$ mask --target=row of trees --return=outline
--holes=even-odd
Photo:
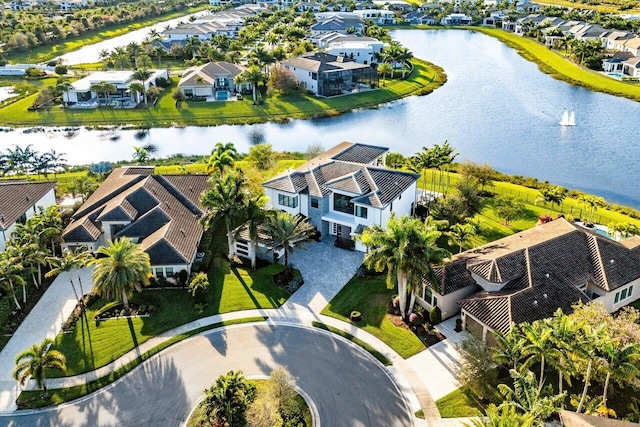
[[[66,154],[57,152],[53,149],[45,153],[41,153],[33,149],[33,145],[30,144],[25,147],[21,147],[16,145],[12,148],[6,150],[6,152],[0,153],[0,173],[5,176],[8,175],[15,175],[19,176],[26,175],[31,173],[42,174],[46,177],[50,174],[54,174],[66,168]]]
[[[463,360],[459,372],[459,378],[464,386],[481,396],[491,399],[497,389],[503,402],[499,408],[509,407],[514,416],[521,415],[531,417],[532,425],[540,425],[561,408],[570,408],[576,411],[595,415],[615,417],[617,413],[609,407],[609,402],[616,402],[618,410],[623,410],[627,418],[637,420],[640,415],[637,402],[626,390],[635,389],[640,382],[640,339],[639,313],[635,309],[625,308],[617,316],[611,316],[600,303],[574,306],[574,311],[570,316],[558,311],[552,318],[512,326],[509,333],[493,333],[498,346],[490,347],[476,339],[466,341],[459,347]],[[499,377],[499,373],[509,372],[512,388]],[[487,415],[499,417],[501,413],[492,407]],[[532,369],[539,369],[537,378]],[[575,393],[569,395],[567,387]]]

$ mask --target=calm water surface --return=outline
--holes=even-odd
[[[304,151],[310,143],[318,143],[328,148],[343,140],[388,146],[408,156],[426,146],[448,140],[460,153],[458,160],[468,159],[480,163],[486,162],[500,171],[545,179],[553,183],[596,193],[616,202],[640,207],[640,151],[637,140],[637,123],[640,116],[640,104],[626,99],[593,92],[558,81],[540,72],[536,65],[521,58],[516,51],[487,36],[466,31],[428,31],[400,30],[393,33],[394,38],[410,48],[416,56],[443,66],[448,76],[448,83],[430,95],[402,100],[371,110],[356,111],[339,117],[311,120],[296,120],[283,124],[152,129],[143,138],[133,130],[109,132],[80,130],[72,135],[50,129],[43,133],[24,134],[22,129],[0,134],[0,150],[14,145],[34,144],[34,148],[43,151],[54,149],[68,154],[68,160],[74,164],[130,158],[134,145],[150,142],[160,147],[159,157],[175,153],[207,154],[217,141],[232,141],[242,151],[247,151],[252,140],[260,139],[273,144],[275,149]],[[566,108],[575,111],[577,127],[562,127],[557,124]]]

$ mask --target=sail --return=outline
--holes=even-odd
[[[560,120],[559,124],[564,126],[569,125],[569,114],[568,110],[565,110],[562,117],[561,122]]]
[[[573,126],[575,126],[576,123],[575,118],[575,113],[572,111],[570,114],[568,121],[568,125]]]

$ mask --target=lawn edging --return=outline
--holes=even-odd
[[[114,382],[133,370],[142,363],[167,348],[184,340],[192,337],[201,333],[224,327],[241,324],[265,322],[269,316],[256,316],[245,318],[226,320],[192,330],[172,337],[150,349],[121,367],[114,370],[109,374],[96,380],[79,385],[60,389],[49,389],[49,395],[47,400],[41,398],[42,390],[26,390],[21,392],[16,401],[18,405],[19,409],[36,409],[68,402],[83,397],[108,385]]]
[[[391,366],[394,364],[387,357],[377,350],[372,346],[364,341],[356,337],[349,333],[337,328],[318,321],[312,321],[313,326],[327,331],[340,336],[355,344],[359,346],[369,353],[381,363],[385,366]]]

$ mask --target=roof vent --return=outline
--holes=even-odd
[[[550,274],[548,273],[546,273],[545,276],[548,280],[550,276]]]
[[[184,230],[184,229],[181,228],[180,231],[183,236],[186,236],[186,234]]]
[[[544,293],[543,296],[546,300],[548,297],[547,293]]]
[[[29,201],[30,199],[30,197],[27,193],[26,197],[26,201]]]
[[[538,301],[536,300],[533,301],[534,306],[537,306],[538,305]]]
[[[610,265],[611,263],[613,265],[615,262],[614,258],[613,260],[612,258],[610,261]]]

